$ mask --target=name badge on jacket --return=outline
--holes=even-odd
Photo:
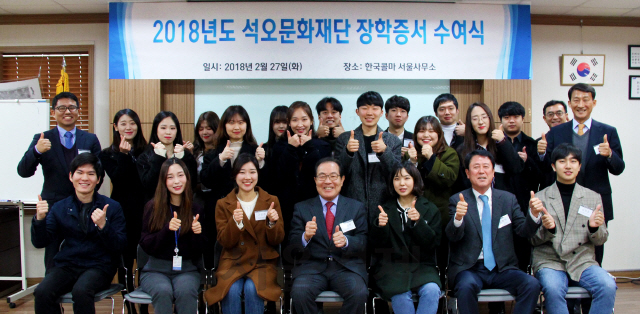
[[[380,161],[376,153],[372,153],[368,154],[368,161],[369,163],[373,163],[380,162]]]
[[[498,229],[499,229],[512,223],[508,215],[506,214],[500,218]]]
[[[353,221],[354,220],[350,220],[342,223],[340,223],[340,228],[343,233],[356,229],[356,227]]]

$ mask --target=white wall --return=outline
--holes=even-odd
[[[625,27],[583,27],[582,45],[580,26],[545,26],[533,25],[532,30],[533,61],[532,100],[533,121],[532,126],[532,136],[536,138],[549,129],[542,119],[542,109],[547,100],[558,99],[567,102],[569,86],[560,86],[560,58],[562,54],[581,54],[581,46],[585,54],[606,54],[604,86],[595,87],[597,104],[592,114],[596,120],[615,126],[620,136],[626,167],[625,171],[619,176],[610,175],[613,192],[614,220],[609,223],[609,238],[606,244],[603,265],[607,270],[640,270],[640,251],[636,242],[640,237],[640,230],[636,224],[638,217],[635,206],[638,201],[632,197],[637,192],[634,178],[640,177],[640,169],[636,163],[640,148],[632,143],[637,133],[635,126],[640,115],[640,100],[628,100],[628,75],[640,75],[640,70],[628,70],[628,61],[627,52],[629,44],[640,44],[640,29]]]
[[[0,25],[0,46],[38,46],[81,45],[94,45],[94,75],[93,80],[94,128],[103,148],[109,144],[110,121],[109,112],[108,48],[108,24],[79,24],[57,25]],[[29,229],[31,225],[30,220],[33,216],[25,216],[25,228],[27,277],[44,277],[43,250],[37,250],[31,245]],[[99,192],[109,196],[110,181],[107,177]],[[27,143],[17,149],[26,149]]]

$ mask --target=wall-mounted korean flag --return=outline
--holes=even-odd
[[[565,55],[562,56],[562,62],[561,85],[573,85],[577,83],[586,83],[592,85],[604,85],[605,55]]]

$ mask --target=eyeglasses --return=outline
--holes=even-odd
[[[319,181],[323,182],[328,178],[332,181],[337,181],[340,177],[341,176],[336,173],[331,173],[330,175],[322,174],[316,176],[316,177]]]
[[[565,114],[566,113],[562,111],[559,111],[555,112],[548,112],[546,115],[547,118],[554,118],[552,117],[556,116],[560,118],[564,116]]]
[[[75,112],[78,108],[78,106],[70,105],[72,106],[59,106],[55,108],[57,110],[62,113],[66,112],[68,109],[71,112]]]

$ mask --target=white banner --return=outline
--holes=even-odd
[[[41,91],[39,81],[39,79],[36,78],[32,79],[12,82],[0,83],[0,100],[17,99],[41,99]]]
[[[330,78],[359,79],[531,79],[531,38],[530,9],[528,5],[445,4],[431,3],[308,2],[217,2],[213,3],[110,3],[110,79],[266,79],[281,78],[326,79]]]

